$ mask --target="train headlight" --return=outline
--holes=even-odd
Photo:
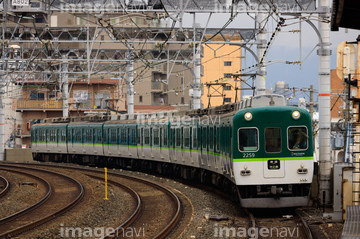
[[[252,113],[250,112],[246,112],[244,115],[245,120],[248,121],[252,120]]]
[[[308,169],[306,168],[302,168],[304,167],[297,169],[297,173],[300,174],[307,174],[308,173]]]
[[[242,175],[240,176],[250,176],[251,174],[251,170],[245,169],[246,170],[241,170],[240,174]]]
[[[298,119],[300,118],[300,112],[297,110],[296,110],[292,112],[292,115],[293,119],[297,120]]]

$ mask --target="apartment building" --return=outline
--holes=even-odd
[[[181,65],[167,62],[159,56],[159,63],[148,64],[145,68],[143,61],[134,61],[134,112],[147,112],[192,109],[193,65],[185,62]],[[16,96],[8,96],[11,107],[8,114],[13,116],[9,117],[6,135],[6,140],[16,136],[15,146],[30,146],[30,125],[28,124],[31,120],[63,116],[63,84],[62,79],[48,76],[53,75],[51,71],[43,71],[44,78],[36,79],[27,79],[24,83],[22,79],[13,82],[17,92]],[[80,116],[88,114],[108,114],[112,112],[127,112],[127,96],[126,75],[123,68],[119,68],[114,72],[110,72],[101,76],[93,76],[81,75],[82,68],[75,68],[76,74],[68,74],[68,84],[69,94],[68,98],[69,116]],[[54,49],[49,50],[49,55],[58,54],[69,60],[69,68],[74,68],[71,64],[71,60],[86,59],[87,44],[79,40],[86,40],[85,28],[88,23],[86,15],[79,13],[62,13],[54,12],[49,17],[49,23],[40,15],[36,15],[36,27],[43,28],[48,25],[54,29],[51,34],[41,36],[45,43],[48,39],[62,40],[61,47],[68,50]],[[202,62],[206,62],[201,68],[203,99],[203,106],[207,107],[207,95],[205,83],[224,77],[240,69],[241,51],[235,46],[224,46],[215,53],[202,46]],[[97,36],[98,41],[92,43],[92,48],[96,50],[97,61],[111,64],[126,56],[127,47],[124,41],[113,42],[114,36],[104,31]],[[161,27],[163,23],[149,15],[138,13],[131,16],[106,15],[102,18],[109,20],[102,23],[130,30],[125,33],[135,37],[137,28],[142,26]],[[235,96],[233,89],[234,84],[230,79],[224,89],[227,95],[224,99],[217,102],[211,102],[211,106],[234,102]],[[183,50],[181,54],[186,55],[192,51],[192,47],[179,43],[179,45],[173,44],[168,48],[169,52],[177,50],[181,46]],[[22,26],[33,27],[33,20],[22,20]],[[161,42],[168,38],[165,34],[156,35],[156,39]],[[152,55],[159,54],[155,46],[149,44],[145,46],[153,50]],[[20,47],[27,48],[32,48],[30,43],[25,43]],[[183,36],[177,36],[176,40],[181,42],[185,40]],[[52,66],[52,71],[59,71],[59,66]],[[132,46],[137,49],[145,45],[140,44]],[[97,24],[96,20],[90,19],[90,24]],[[28,38],[32,39],[34,35],[28,34]],[[9,23],[8,26],[15,25],[15,23]],[[64,30],[67,26],[70,30]],[[234,39],[235,42],[241,39]],[[10,143],[7,147],[11,147]]]

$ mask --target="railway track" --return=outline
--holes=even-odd
[[[24,174],[30,177],[35,178],[39,181],[42,181],[47,188],[47,193],[41,200],[29,207],[19,212],[13,214],[4,218],[0,219],[0,238],[6,238],[15,236],[41,225],[61,215],[69,210],[77,204],[78,204],[84,195],[84,187],[76,180],[66,175],[42,169],[11,165],[5,164],[1,164],[0,167],[3,170]]]
[[[293,209],[288,211],[284,211],[279,213],[272,210],[272,212],[264,211],[260,212],[256,211],[254,214],[248,211],[249,210],[244,210],[247,215],[248,215],[250,228],[247,229],[248,238],[252,239],[254,238],[258,239],[265,238],[294,238],[313,239],[313,236],[309,227],[307,223],[297,211],[294,212]],[[282,215],[284,212],[289,214]]]
[[[4,196],[8,192],[10,188],[10,184],[8,180],[5,177],[1,176],[0,177],[0,198]]]
[[[134,210],[129,218],[116,227],[115,231],[103,238],[115,237],[120,238],[125,238],[127,233],[126,229],[130,229],[142,233],[142,238],[163,238],[170,234],[177,226],[183,216],[182,211],[183,210],[181,202],[177,195],[167,188],[157,183],[136,177],[112,172],[108,172],[108,176],[112,179],[108,179],[108,183],[126,190],[132,197],[136,203]],[[102,170],[97,169],[73,167],[69,166],[55,165],[25,164],[29,166],[35,166],[61,168],[83,171],[85,175],[100,180],[104,180],[103,177],[91,175],[94,174],[105,174]]]

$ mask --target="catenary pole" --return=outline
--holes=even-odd
[[[319,154],[319,159],[320,181],[319,186],[321,201],[326,203],[324,204],[330,204],[331,200],[330,191],[330,172],[331,168],[330,145],[330,58],[331,54],[330,45],[330,13],[329,0],[319,0],[319,17],[324,20],[319,22],[319,30],[322,40],[319,45],[318,52],[318,63],[319,69],[318,73],[319,83],[319,147],[320,145]]]

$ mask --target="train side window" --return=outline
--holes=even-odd
[[[127,128],[121,128],[120,131],[121,138],[121,142],[120,143],[124,145],[127,144]]]
[[[194,127],[193,130],[193,148],[196,149],[197,147],[197,141],[198,143],[197,136],[197,128]]]
[[[207,127],[203,127],[202,130],[202,140],[203,142],[202,141],[202,146],[205,150],[207,147]]]
[[[110,132],[110,142],[111,144],[115,144],[117,143],[117,139],[116,141],[117,138],[116,135],[117,137],[117,132],[116,128],[112,128]]]
[[[148,128],[147,128],[145,129],[144,130],[144,145],[149,145],[150,143],[150,133]]]
[[[214,143],[214,129],[215,128],[211,127],[209,129],[209,148],[212,149],[213,149]]]
[[[308,139],[307,128],[304,126],[300,127],[289,127],[288,130],[288,146],[289,150],[306,150],[308,147]]]
[[[184,143],[184,147],[189,148],[190,146],[190,129],[188,128],[184,128],[183,131]]]
[[[164,127],[164,131],[163,132],[164,138],[163,145],[166,146],[168,145],[168,131],[167,127]]]
[[[281,152],[281,128],[275,127],[277,128],[266,128],[265,131],[265,151],[268,152],[272,153],[273,152]]]
[[[154,128],[153,131],[153,142],[155,146],[159,146],[160,142],[159,134],[159,130],[158,128]]]
[[[101,129],[97,129],[97,143],[102,143],[102,130]]]
[[[81,129],[77,129],[75,132],[75,142],[80,143],[81,143],[82,134]]]
[[[216,152],[219,152],[220,150],[220,127],[217,127],[216,132]]]
[[[66,131],[67,130],[63,129],[61,131],[61,142],[65,142],[66,140]]]
[[[129,128],[129,144],[134,145],[136,144],[136,133],[135,128],[131,128],[130,130]]]
[[[258,129],[256,128],[240,128],[238,131],[238,138],[239,150],[242,151],[257,151],[258,149],[258,140],[259,142],[258,135]]]
[[[176,147],[180,147],[181,145],[181,130],[180,128],[176,128],[176,133],[175,131],[176,136],[175,139],[176,137],[175,145]]]

